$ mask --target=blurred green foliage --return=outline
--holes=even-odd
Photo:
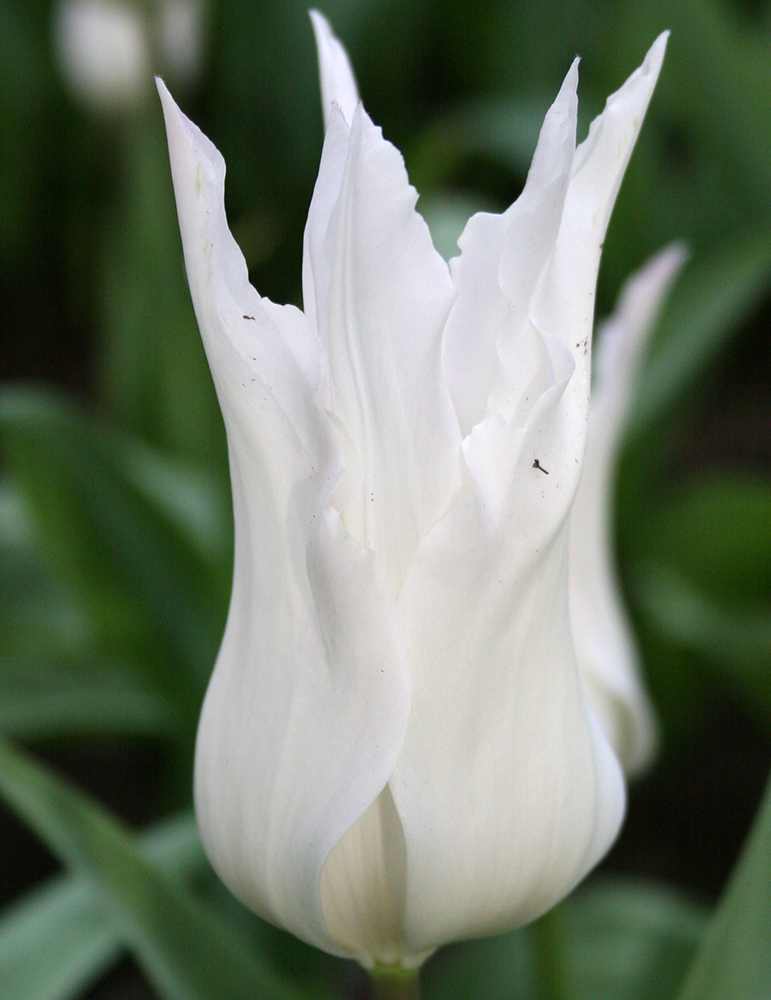
[[[54,7],[46,0],[4,0],[0,12],[0,360],[6,383],[0,393],[0,731],[49,755],[63,744],[111,738],[117,788],[124,756],[146,746],[159,764],[143,823],[156,824],[136,837],[121,821],[4,741],[0,746],[0,792],[61,861],[65,871],[39,886],[0,917],[0,995],[15,1000],[61,1000],[82,995],[129,949],[161,998],[364,995],[356,970],[307,948],[242,911],[214,882],[201,853],[188,810],[194,726],[228,608],[232,538],[224,434],[187,292],[159,108],[148,81],[146,98],[123,110],[96,110],[68,89],[54,46]],[[670,754],[676,757],[720,696],[732,698],[758,725],[767,767],[771,716],[771,508],[768,327],[771,299],[771,5],[757,0],[468,2],[416,0],[330,0],[323,8],[349,49],[369,113],[402,150],[438,246],[448,255],[470,211],[506,207],[522,188],[541,120],[576,52],[581,53],[580,132],[636,65],[661,29],[673,30],[665,66],[611,222],[600,279],[598,312],[608,312],[624,278],[649,255],[674,238],[687,242],[692,256],[661,320],[639,392],[618,481],[617,526],[619,562]],[[447,948],[428,963],[422,981],[427,998],[668,998],[678,996],[728,999],[769,994],[771,835],[768,803],[715,918],[677,891],[632,878],[591,884],[535,926],[502,938]],[[198,81],[174,85],[175,96],[226,156],[228,214],[258,290],[277,301],[299,301],[302,231],[323,137],[312,36],[304,4],[218,1],[205,8],[204,58]]]

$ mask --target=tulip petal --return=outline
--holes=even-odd
[[[388,579],[371,552],[361,551],[327,503],[344,467],[336,435],[315,401],[324,363],[319,339],[300,311],[267,302],[248,283],[246,265],[228,229],[224,211],[224,161],[212,145],[179,111],[160,82],[171,161],[191,293],[228,433],[236,535],[233,593],[225,635],[203,708],[196,747],[195,800],[202,839],[212,863],[232,892],[259,914],[334,954],[348,953],[329,934],[323,916],[319,886],[324,862],[335,844],[382,792],[398,756],[410,709],[410,674],[406,641]]]
[[[349,148],[350,130],[339,108],[332,106],[327,125],[321,159],[304,233],[302,275],[304,312],[312,326],[319,331],[323,343],[328,343],[328,299],[332,253],[327,241],[332,213],[338,201]],[[328,386],[324,385],[324,401],[329,408]]]
[[[621,768],[581,688],[572,645],[568,600],[567,520],[580,473],[588,408],[588,350],[597,266],[609,213],[663,57],[664,38],[657,41],[643,66],[612,99],[573,166],[554,251],[536,285],[529,311],[530,343],[545,348],[538,396],[522,426],[509,408],[489,411],[464,441],[464,455],[475,489],[426,538],[404,583],[398,605],[408,633],[413,663],[413,707],[405,741],[390,787],[402,823],[407,861],[405,951],[419,953],[445,940],[494,933],[534,919],[565,895],[601,857],[616,835],[624,810],[625,792]]]
[[[643,63],[629,78],[619,90],[608,98],[604,112],[592,122],[587,139],[576,149],[571,177],[555,252],[532,308],[532,318],[538,328],[560,339],[574,354],[578,366],[573,391],[581,395],[589,393],[591,341],[596,282],[602,248],[611,212],[659,74],[666,49],[668,32],[664,32],[651,47]]]
[[[545,118],[525,188],[515,203],[502,215],[479,213],[470,219],[458,243],[463,253],[450,262],[452,277],[459,291],[444,332],[443,359],[445,374],[464,437],[487,412],[490,393],[504,363],[506,370],[498,395],[515,398],[515,403],[493,402],[494,410],[506,405],[516,410],[524,393],[524,382],[514,374],[524,371],[518,333],[525,327],[536,283],[553,250],[561,220],[575,146],[578,66],[575,60],[556,99]],[[502,349],[507,359],[499,357]]]
[[[350,125],[354,111],[360,100],[354,74],[344,47],[334,35],[328,21],[317,11],[312,9],[309,13],[312,22],[318,53],[323,115],[327,128],[333,104],[338,106],[346,122]]]
[[[490,391],[500,371],[497,349],[498,335],[506,324],[508,304],[498,281],[498,268],[507,226],[503,216],[479,211],[469,219],[458,242],[462,254],[450,260],[451,273],[458,292],[444,332],[442,356],[445,379],[452,397],[462,436],[466,437],[476,423],[484,417]]]
[[[388,785],[378,799],[332,850],[322,872],[321,891],[323,914],[331,934],[368,968],[376,964],[393,965],[401,961],[403,950],[403,934],[402,925],[406,887],[406,868],[405,845],[401,824]]]
[[[561,89],[545,118],[522,195],[505,214],[509,225],[498,271],[500,283],[512,307],[518,309],[520,322],[524,320],[536,282],[553,249],[559,229],[574,156],[577,112],[578,59],[575,59],[563,82]]]
[[[285,420],[309,451],[321,446],[311,435],[328,433],[316,410],[314,397],[320,381],[324,362],[322,344],[301,313],[293,307],[280,307],[261,297],[249,283],[245,261],[228,228],[223,201],[225,166],[220,153],[195,125],[180,112],[160,78],[157,82],[164,112],[177,207],[191,297],[225,420],[231,408],[242,406],[239,395],[233,393],[236,386],[246,389],[261,382],[285,415]]]
[[[637,773],[648,763],[655,748],[657,735],[654,713],[640,678],[640,667],[614,567],[612,503],[616,461],[633,396],[634,383],[642,366],[642,357],[663,301],[685,258],[684,250],[677,245],[662,251],[625,285],[615,314],[605,324],[596,357],[597,376],[590,409],[588,434],[581,479],[570,517],[569,578],[570,608],[575,652],[583,686],[627,775]]]
[[[329,408],[344,426],[359,455],[363,472],[361,486],[342,513],[344,524],[362,546],[373,550],[397,593],[422,538],[447,509],[460,483],[460,437],[453,407],[441,373],[441,333],[455,294],[446,264],[433,247],[428,228],[415,209],[416,193],[408,182],[402,158],[360,107],[355,110],[339,198],[332,212],[322,250],[328,260],[328,291],[324,296],[322,268],[313,263],[318,329],[327,349],[329,364]]]
[[[568,613],[566,518],[573,492],[578,456],[564,409],[569,376],[549,388],[536,403],[524,428],[512,427],[495,414],[477,425],[463,448],[477,491],[437,525],[421,547],[400,595],[400,611],[408,633],[413,662],[413,708],[402,752],[390,785],[404,832],[407,861],[404,951],[417,954],[444,941],[496,933],[533,920],[567,893],[601,857],[616,835],[624,809],[624,784],[618,763],[585,701],[574,662]]]

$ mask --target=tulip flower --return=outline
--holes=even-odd
[[[63,74],[74,94],[93,110],[110,112],[129,111],[140,107],[151,91],[153,56],[180,82],[190,83],[196,78],[202,61],[204,8],[202,0],[160,0],[152,4],[133,2],[129,0],[59,0],[53,11],[54,45]]]
[[[326,951],[373,964],[415,966],[442,942],[503,932],[536,918],[569,892],[609,848],[621,823],[626,795],[622,771],[580,683],[573,647],[568,600],[568,519],[580,476],[587,427],[594,293],[600,254],[610,212],[662,63],[667,38],[657,40],[642,66],[609,101],[584,142],[575,148],[577,63],[572,66],[545,120],[524,191],[505,213],[472,216],[449,267],[434,249],[400,156],[361,106],[346,54],[322,17],[314,13],[326,133],[304,239],[303,309],[275,305],[255,292],[224,215],[224,159],[160,86],[189,285],[227,429],[235,521],[234,583],[226,630],[201,715],[195,759],[195,804],[202,840],[215,869],[232,892],[256,913]]]
[[[140,99],[151,77],[151,57],[141,10],[120,0],[64,0],[54,11],[54,35],[55,45],[65,77],[75,93],[91,106],[108,109],[134,106]]]
[[[673,245],[658,254],[626,282],[614,314],[603,323],[597,351],[586,447],[580,484],[570,515],[569,588],[573,644],[582,684],[627,776],[636,775],[648,765],[658,743],[655,715],[641,680],[638,657],[615,570],[613,554],[613,494],[617,459],[633,399],[633,390],[642,367],[646,347],[665,298],[686,257],[683,246]]]

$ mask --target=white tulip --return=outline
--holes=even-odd
[[[625,796],[621,768],[582,691],[573,652],[568,604],[568,517],[578,484],[586,434],[595,282],[607,221],[664,57],[663,35],[575,149],[577,64],[573,65],[545,121],[524,193],[505,214],[472,217],[449,268],[433,247],[399,154],[365,113],[344,51],[323,19],[315,14],[327,135],[306,229],[303,277],[305,311],[275,305],[254,291],[224,215],[224,160],[159,83],[191,294],[227,427],[236,530],[233,592],[225,635],[204,704],[196,746],[195,801],[204,846],[216,870],[236,896],[260,915],[330,953],[412,967],[443,942],[504,931],[536,918],[570,891],[608,849],[622,820]]]
[[[112,112],[137,109],[151,93],[152,69],[154,58],[180,82],[193,83],[199,72],[203,55],[205,8],[203,0],[161,0],[156,4],[125,0],[59,0],[53,15],[54,45],[63,74],[75,95],[94,110]]]
[[[148,90],[151,79],[151,55],[143,14],[137,7],[122,0],[64,0],[56,9],[54,20],[55,45],[62,69],[73,91],[88,104],[101,109],[129,108],[134,106]]]
[[[581,479],[570,517],[569,574],[570,609],[575,656],[584,688],[627,775],[637,774],[648,765],[657,746],[657,722],[641,679],[636,648],[617,579],[613,551],[613,496],[617,459],[649,339],[666,296],[685,259],[685,250],[676,244],[660,253],[626,283],[614,314],[604,323],[596,356],[588,434]]]

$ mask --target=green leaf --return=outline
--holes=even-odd
[[[124,466],[129,440],[113,430],[88,421],[74,406],[55,393],[7,388],[0,393],[0,421],[5,457],[29,508],[44,551],[64,579],[87,604],[106,634],[122,626],[128,632],[153,629],[144,639],[144,654],[156,658],[156,678],[169,686],[169,693],[185,702],[191,717],[196,715],[203,687],[212,667],[221,634],[228,594],[222,579],[179,532],[179,524],[132,481],[137,473],[135,461],[129,473]]]
[[[572,1000],[669,1000],[679,986],[700,941],[707,921],[706,913],[671,890],[641,882],[615,881],[588,886],[568,899],[555,913],[560,933],[560,977],[564,986],[563,993]]]
[[[487,1000],[538,1000],[534,949],[530,927],[516,932],[482,940],[451,945],[442,949],[428,961],[421,971],[420,987],[423,1000],[467,1000],[474,997],[483,997]]]
[[[0,920],[0,995],[6,1000],[68,1000],[77,996],[100,977],[118,958],[123,949],[120,933],[115,921],[106,915],[103,903],[90,880],[83,875],[63,875],[51,879],[5,912]],[[142,852],[168,874],[185,878],[203,866],[204,860],[193,818],[189,813],[162,824],[140,838]]]
[[[23,658],[43,660],[55,658],[86,658],[95,652],[96,622],[83,601],[78,600],[72,588],[61,587],[50,568],[44,564],[30,510],[19,484],[6,477],[0,483],[0,658]]]
[[[742,185],[752,197],[751,206],[768,211],[771,174],[771,111],[764,96],[771,87],[771,51],[766,30],[753,30],[746,15],[750,8],[741,8],[711,0],[689,0],[683,3],[665,6],[668,23],[678,41],[679,68],[678,81],[693,120],[702,118],[701,126],[710,132],[713,145],[722,145],[727,156],[736,163],[741,173]]]
[[[664,562],[696,584],[701,590],[731,607],[742,608],[749,602],[766,603],[771,595],[771,477],[741,471],[712,471],[693,478],[665,496],[660,511],[656,513],[647,529],[646,553]]]
[[[663,496],[659,506],[639,521],[636,549],[629,554],[626,577],[631,595],[648,630],[667,645],[666,659],[679,651],[698,661],[702,678],[705,666],[715,669],[769,722],[771,718],[771,631],[771,479],[751,473],[713,471],[695,477]],[[670,663],[665,663],[665,687],[671,688],[676,673]]]
[[[710,252],[697,255],[685,268],[665,307],[648,364],[642,375],[629,425],[629,436],[636,437],[696,383],[737,330],[759,303],[771,280],[771,230],[745,232],[722,242]]]
[[[36,659],[4,660],[0,661],[0,732],[19,738],[41,740],[77,735],[110,734],[128,734],[180,740],[184,732],[178,707],[172,699],[155,690],[142,679],[141,671],[130,665],[98,660],[88,662],[40,661]]]
[[[739,688],[754,707],[761,709],[767,721],[771,721],[771,616],[768,605],[738,609],[729,607],[700,590],[684,577],[665,566],[652,562],[633,567],[631,574],[636,601],[653,627],[671,643],[696,653],[718,668],[723,676]]]
[[[120,938],[99,905],[94,905],[94,892],[85,879],[59,878],[33,893],[5,913],[0,924],[0,994],[7,1000],[68,1000],[77,996],[110,968],[121,952]]]
[[[197,900],[179,880],[167,874],[143,854],[135,840],[113,817],[81,793],[0,739],[0,791],[10,806],[39,834],[64,863],[85,875],[97,887],[120,929],[122,938],[134,953],[151,982],[165,1000],[281,1000],[291,995],[215,913]]]
[[[745,1000],[771,996],[771,778],[769,780],[762,804],[728,885],[707,929],[703,943],[696,956],[677,1000]]]
[[[227,578],[226,589],[229,595],[233,540],[231,502],[228,478],[221,482],[201,466],[195,466],[154,450],[135,439],[126,439],[121,454],[121,468],[134,487],[163,515],[185,543],[193,549],[204,564],[210,565],[216,573]]]
[[[628,880],[615,880],[589,885],[532,925],[507,935],[445,947],[426,964],[421,976],[421,995],[428,1000],[465,1000],[479,996],[491,1000],[669,1000],[681,982],[700,941],[707,919],[706,912],[665,887]]]
[[[100,733],[131,733],[182,741],[185,737],[177,701],[157,688],[142,665],[116,656],[88,608],[71,589],[58,583],[43,561],[32,521],[21,493],[11,482],[0,483],[0,732],[29,739],[50,739],[65,735]]]

